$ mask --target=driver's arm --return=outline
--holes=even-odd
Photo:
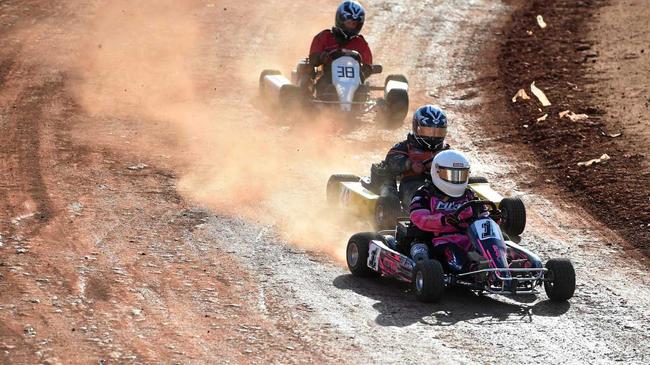
[[[401,174],[409,170],[410,168],[407,163],[409,159],[407,143],[405,141],[395,144],[387,154],[385,161],[387,166],[390,173],[396,176]]]
[[[355,49],[359,52],[362,58],[362,61],[364,64],[371,65],[373,64],[373,57],[372,53],[368,44],[362,36],[360,36],[360,41]]]
[[[327,53],[325,52],[317,52],[319,53],[314,53],[309,55],[309,65],[315,68],[320,66],[324,64],[323,57],[323,53]]]
[[[410,210],[410,219],[419,229],[437,234],[446,233],[452,233],[457,231],[457,228],[445,222],[445,218],[446,214],[434,212],[431,206],[436,204],[438,200],[434,197],[432,200],[426,192],[426,186],[418,190],[411,201]]]
[[[309,54],[309,62],[312,67],[317,67],[323,64],[323,54],[327,53],[325,49],[326,45],[325,32],[321,32],[314,37],[311,44]]]

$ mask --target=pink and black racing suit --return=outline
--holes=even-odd
[[[471,190],[467,189],[463,195],[457,198],[448,196],[438,189],[431,183],[427,183],[418,190],[413,196],[410,207],[410,221],[419,229],[432,234],[432,243],[434,250],[433,254],[445,265],[447,265],[449,270],[458,272],[462,270],[466,262],[467,252],[471,250],[471,244],[467,235],[462,232],[459,228],[446,222],[447,217],[456,211],[460,205],[476,198]],[[414,242],[411,247],[411,257],[416,261],[431,258],[427,243]],[[472,216],[472,208],[468,207],[458,215],[461,220]]]

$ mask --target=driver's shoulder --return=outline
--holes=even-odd
[[[367,42],[364,37],[363,35],[359,34],[354,38],[357,39],[360,41],[362,41],[362,42],[367,44]]]
[[[469,200],[473,200],[477,198],[477,197],[474,191],[468,186],[465,190],[464,194],[462,197],[465,199]]]
[[[333,38],[334,36],[331,30],[332,29],[325,29],[316,34],[315,38],[323,38],[327,37],[328,38],[332,37]]]
[[[428,197],[435,197],[439,196],[442,192],[440,192],[432,182],[428,180],[426,180],[426,181],[423,185],[419,187],[415,194],[417,194]]]
[[[409,143],[408,140],[404,140],[397,143],[391,148],[391,151],[396,150],[404,151],[408,150]]]

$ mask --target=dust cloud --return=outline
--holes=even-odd
[[[181,175],[177,188],[189,200],[208,207],[216,213],[240,216],[251,222],[274,226],[284,239],[308,249],[326,252],[341,261],[349,234],[358,229],[357,224],[328,209],[325,202],[325,184],[329,175],[335,172],[364,171],[368,167],[354,141],[336,136],[338,122],[326,117],[302,116],[298,118],[262,108],[257,97],[257,78],[261,69],[275,66],[290,67],[306,52],[312,35],[332,21],[331,12],[319,13],[308,19],[293,16],[291,4],[260,4],[252,8],[238,2],[212,4],[196,1],[137,1],[116,0],[98,3],[94,18],[87,20],[87,33],[80,45],[82,51],[74,70],[77,74],[72,88],[77,100],[90,115],[126,119],[152,134],[163,133],[174,138],[174,144],[159,147],[174,158]],[[268,46],[269,41],[291,51],[283,52]],[[269,30],[265,24],[280,22],[278,27]],[[154,147],[142,143],[139,148],[149,151]],[[314,2],[329,4],[323,8],[332,9],[331,1]],[[288,120],[303,120],[292,125]]]

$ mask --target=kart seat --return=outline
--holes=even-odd
[[[432,238],[432,234],[421,230],[417,227],[407,220],[402,220],[397,223],[395,238],[397,243],[398,250],[404,252],[409,253],[411,244],[414,240],[415,241],[429,242]]]
[[[365,177],[361,179],[361,183],[363,187],[374,193],[378,195],[383,195],[387,194],[391,190],[396,190],[396,185],[395,178],[391,176],[390,171],[389,173],[383,161],[381,163],[377,164],[378,163],[372,164],[370,177]],[[389,188],[385,193],[383,187]],[[394,189],[389,189],[392,187]]]

